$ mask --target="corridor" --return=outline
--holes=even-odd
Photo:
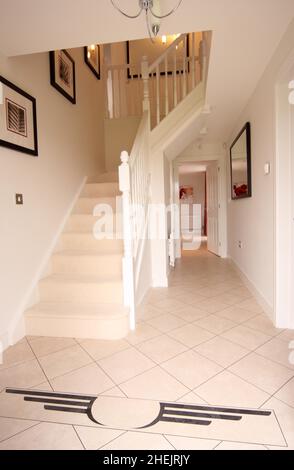
[[[218,258],[204,249],[186,253],[170,276],[170,287],[166,289],[152,289],[139,310],[137,330],[124,340],[112,341],[87,340],[41,337],[27,337],[4,352],[4,363],[0,367],[0,449],[247,449],[294,449],[294,365],[289,362],[290,351],[289,344],[294,338],[294,331],[275,329],[231,266],[229,261]],[[194,405],[215,411],[215,407],[224,407],[219,413],[227,412],[232,417],[237,411],[244,415],[240,421],[217,419],[209,426],[188,425],[177,421],[158,424],[153,429],[129,430],[127,424],[102,428],[83,415],[73,412],[50,411],[35,399],[30,402],[17,393],[7,393],[6,387],[47,392],[66,392],[72,400],[73,394],[114,397],[127,405],[120,411],[135,420],[133,407],[140,399],[143,408],[156,401],[178,403]],[[269,410],[271,417],[258,416],[260,410]]]

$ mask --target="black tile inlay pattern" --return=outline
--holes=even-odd
[[[158,415],[153,421],[139,428],[143,429],[151,427],[160,422],[168,422],[188,424],[200,426],[209,426],[215,420],[238,421],[242,420],[243,415],[266,416],[270,416],[273,412],[264,410],[245,409],[237,408],[228,408],[208,406],[160,402],[160,407]],[[53,392],[24,390],[7,388],[5,393],[24,395],[24,401],[44,404],[44,410],[86,414],[90,420],[99,425],[106,426],[96,420],[92,412],[93,405],[98,397],[92,396]]]

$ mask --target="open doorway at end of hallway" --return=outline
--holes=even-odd
[[[199,248],[206,249],[219,257],[219,209],[220,205],[219,200],[219,168],[216,160],[208,162],[185,163],[178,166],[178,178],[180,217],[181,237],[179,251],[182,252],[198,250]]]

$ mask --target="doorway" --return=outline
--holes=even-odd
[[[181,240],[178,242],[177,257],[181,257],[182,251],[193,251],[199,249],[200,247],[205,248],[212,253],[218,256],[220,255],[220,245],[219,240],[220,226],[219,222],[220,208],[220,186],[219,182],[220,174],[218,163],[217,161],[182,163],[177,165],[175,173],[175,186],[179,205],[180,223],[180,230]]]

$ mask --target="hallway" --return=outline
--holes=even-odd
[[[219,258],[202,249],[198,251],[185,253],[170,277],[170,287],[166,289],[152,289],[140,309],[137,330],[124,340],[108,341],[36,337],[27,337],[4,352],[4,364],[0,366],[0,449],[182,449],[263,449],[294,448],[294,365],[289,363],[289,342],[294,339],[294,331],[276,330],[240,280],[228,261]],[[156,400],[194,405],[274,410],[273,416],[277,421],[267,428],[261,425],[263,418],[252,416],[250,428],[246,430],[246,419],[237,423],[220,418],[216,426],[196,426],[174,423],[165,423],[164,431],[126,431],[112,426],[105,429],[93,424],[86,416],[73,412],[46,411],[36,400],[30,403],[15,393],[7,393],[5,387],[69,393],[142,400],[142,405],[150,400]],[[132,416],[132,404],[137,402],[130,401],[129,417]],[[250,436],[250,441],[244,439],[245,434]]]

